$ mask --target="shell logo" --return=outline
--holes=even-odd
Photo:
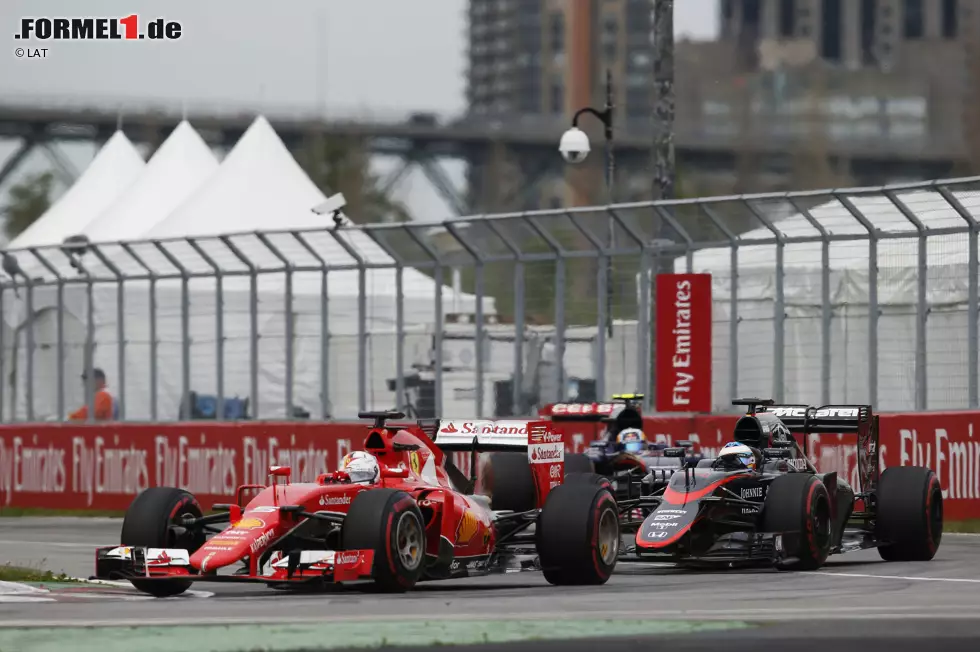
[[[466,510],[463,514],[456,532],[457,545],[464,545],[470,541],[479,529],[479,522],[475,513],[471,510]]]
[[[421,475],[421,462],[420,457],[418,453],[414,451],[410,453],[409,459],[412,472],[416,475]]]
[[[245,518],[234,524],[234,528],[240,530],[250,530],[264,528],[266,524],[261,519],[253,517]]]

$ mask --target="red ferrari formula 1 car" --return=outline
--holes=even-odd
[[[359,417],[375,419],[364,443],[364,451],[349,455],[377,470],[375,476],[355,477],[352,463],[339,472],[324,474],[311,483],[291,483],[289,467],[272,467],[270,486],[240,486],[236,504],[214,506],[207,516],[194,496],[178,488],[151,487],[137,496],[125,514],[120,545],[97,548],[95,578],[131,581],[137,589],[161,598],[185,592],[194,581],[259,582],[280,588],[307,584],[370,580],[383,591],[398,592],[411,589],[417,582],[522,570],[541,570],[550,583],[558,585],[592,585],[606,582],[617,564],[620,536],[615,498],[605,487],[583,483],[564,484],[564,440],[547,422],[431,421],[389,428],[386,421],[405,418],[398,412],[360,413]],[[474,472],[467,478],[446,453],[469,451]],[[477,454],[483,453],[486,481],[477,482]],[[244,506],[244,497],[250,490],[259,492]]]

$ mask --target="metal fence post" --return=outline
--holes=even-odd
[[[331,418],[329,386],[330,386],[329,371],[329,289],[328,284],[329,278],[328,274],[329,268],[327,262],[305,237],[302,233],[292,233],[293,237],[297,239],[303,247],[317,262],[321,269],[320,300],[320,364],[319,369],[320,377],[321,416],[324,420]]]
[[[927,241],[929,230],[898,196],[893,189],[884,189],[883,194],[916,229],[918,233],[917,262],[917,276],[915,373],[915,410],[926,411],[928,402],[927,337],[927,323],[929,311],[927,289],[928,274],[927,267],[928,260]]]
[[[868,402],[872,405],[876,405],[878,397],[878,325],[879,317],[878,294],[878,266],[877,255],[879,235],[878,229],[861,213],[850,199],[836,190],[831,193],[868,232],[869,238],[869,267],[868,328],[868,384],[869,398]]]
[[[212,269],[215,279],[215,344],[216,366],[216,419],[221,420],[225,419],[224,362],[224,319],[223,270],[194,238],[188,238],[187,242],[190,246]]]
[[[149,283],[149,336],[150,358],[149,362],[150,372],[149,384],[150,390],[150,419],[156,422],[158,415],[157,378],[157,348],[156,325],[156,288],[157,274],[132,247],[131,243],[122,242],[119,246],[146,272]]]
[[[433,354],[434,378],[434,408],[435,414],[441,416],[443,412],[443,339],[444,330],[443,315],[444,266],[438,252],[427,242],[416,234],[414,229],[407,225],[403,225],[404,230],[415,243],[433,260],[434,268],[435,291]]]
[[[87,317],[85,351],[84,355],[85,363],[85,384],[86,404],[88,412],[87,421],[92,422],[95,416],[94,366],[95,328],[94,280],[85,270],[86,277]],[[79,267],[81,272],[81,263]]]
[[[5,414],[6,384],[8,376],[7,371],[7,365],[5,364],[6,354],[4,349],[5,345],[5,339],[4,335],[6,322],[4,295],[6,288],[6,284],[0,281],[0,423],[5,422]],[[62,365],[59,364],[59,370]]]
[[[555,333],[554,339],[555,363],[557,378],[557,385],[559,393],[557,400],[562,402],[566,394],[566,383],[564,363],[565,341],[565,269],[564,250],[561,244],[531,216],[523,215],[520,217],[537,233],[553,252],[555,266],[554,311]]]
[[[757,210],[750,199],[742,197],[741,201],[750,211],[773,235],[776,240],[776,263],[775,276],[776,280],[774,306],[773,308],[775,329],[773,346],[774,352],[773,398],[778,403],[784,402],[785,390],[785,326],[786,314],[784,288],[785,274],[784,258],[785,248],[785,237],[761,211]]]
[[[368,377],[367,349],[369,345],[369,336],[367,332],[367,300],[366,277],[368,263],[357,251],[338,234],[337,229],[331,229],[327,231],[355,262],[358,270],[358,390],[359,412],[367,411],[367,399],[368,391],[367,387]]]
[[[30,247],[29,252],[55,277],[57,286],[56,295],[56,349],[58,362],[56,375],[57,379],[56,384],[57,405],[58,421],[64,421],[66,417],[65,411],[64,342],[64,316],[65,312],[64,299],[65,278],[49,260],[36,249]],[[2,340],[0,340],[0,355],[2,355]],[[0,315],[2,315],[2,303],[0,303]],[[2,422],[2,411],[0,411],[0,422]],[[0,400],[0,410],[2,410],[2,400]],[[0,318],[0,327],[4,323]]]
[[[218,238],[248,270],[250,290],[249,305],[250,340],[250,397],[251,419],[259,419],[259,405],[260,401],[258,384],[259,374],[259,338],[258,315],[258,267],[231,241],[230,236],[225,235]]]
[[[597,261],[597,288],[601,288],[597,295],[597,329],[595,367],[596,395],[602,400],[606,395],[606,354],[605,350],[606,338],[606,332],[604,326],[606,324],[607,296],[601,289],[606,287],[604,282],[606,271],[605,260],[604,256],[609,255],[602,242],[580,223],[576,216],[582,210],[565,210],[564,212],[574,226],[593,247]]]
[[[125,362],[126,358],[125,318],[124,275],[117,266],[106,257],[97,245],[90,245],[91,251],[97,256],[100,261],[116,278],[117,290],[117,370],[118,420],[125,420],[126,388]]]
[[[256,234],[260,242],[282,263],[285,277],[284,307],[285,351],[285,418],[290,421],[294,416],[293,394],[294,376],[294,332],[295,328],[293,310],[293,280],[294,266],[290,260],[274,245],[266,234],[260,232]]]
[[[475,398],[476,418],[483,418],[484,400],[484,345],[485,329],[483,307],[485,292],[485,274],[484,259],[480,251],[466,241],[454,223],[450,222],[444,222],[444,227],[449,234],[453,236],[473,258],[475,263],[474,280],[476,301],[475,312],[475,364],[476,386]]]
[[[487,226],[505,245],[510,251],[514,257],[514,339],[513,356],[514,372],[512,384],[512,415],[520,415],[524,413],[524,396],[523,392],[524,378],[524,352],[526,320],[525,310],[526,296],[525,257],[519,246],[514,242],[491,220],[487,222]]]
[[[738,330],[740,320],[739,313],[738,295],[739,277],[739,240],[737,235],[729,229],[711,207],[703,203],[698,206],[712,224],[729,240],[730,252],[730,281],[729,304],[729,370],[728,387],[730,400],[738,398],[739,362],[738,348],[739,344]]]
[[[34,300],[34,286],[32,280],[28,278],[25,281],[26,307],[26,358],[27,366],[26,407],[26,418],[28,422],[34,422],[34,365],[35,337],[34,329],[35,323]]]
[[[609,232],[614,233],[614,226],[618,225],[636,245],[640,252],[641,261],[640,298],[637,319],[637,339],[638,353],[636,363],[636,379],[640,386],[640,392],[644,394],[644,402],[649,392],[645,390],[649,384],[650,369],[649,346],[650,331],[649,324],[649,288],[650,284],[646,269],[648,251],[644,237],[619,216],[614,206],[603,207],[610,218]],[[622,387],[623,390],[634,391],[638,388]]]
[[[978,393],[980,383],[978,377],[978,364],[980,364],[980,352],[978,352],[978,338],[980,334],[978,327],[978,312],[980,312],[980,301],[978,301],[978,275],[980,275],[980,261],[978,261],[978,233],[980,233],[980,223],[950,190],[945,185],[937,185],[936,190],[944,199],[968,225],[968,291],[967,324],[968,351],[967,356],[968,394],[968,407],[975,410],[980,404]]]
[[[192,418],[192,407],[190,403],[191,385],[191,353],[192,339],[190,333],[190,292],[189,288],[190,272],[175,256],[168,251],[161,241],[153,241],[154,246],[180,274],[181,284],[181,340],[182,344],[181,359],[181,382],[182,392],[179,413],[183,414],[186,409],[186,418]]]
[[[830,294],[830,234],[826,229],[812,214],[809,209],[799,204],[797,200],[792,193],[787,193],[786,199],[820,235],[821,239],[821,376],[821,402],[828,405],[831,401],[831,367],[832,360],[831,337],[832,310]]]

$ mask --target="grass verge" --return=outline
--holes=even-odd
[[[56,573],[39,567],[30,567],[16,566],[9,564],[0,565],[0,581],[15,582],[50,583],[71,583],[79,581],[70,577],[63,573]]]

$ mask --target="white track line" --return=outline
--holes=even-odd
[[[980,579],[954,578],[944,578],[920,576],[902,576],[850,573],[827,571],[813,571],[807,574],[853,578],[876,579],[885,579],[909,581],[943,582],[980,584]]]
[[[97,545],[89,543],[72,543],[60,542],[40,541],[18,540],[0,539],[0,545],[44,546],[70,548],[85,549],[94,551]]]

